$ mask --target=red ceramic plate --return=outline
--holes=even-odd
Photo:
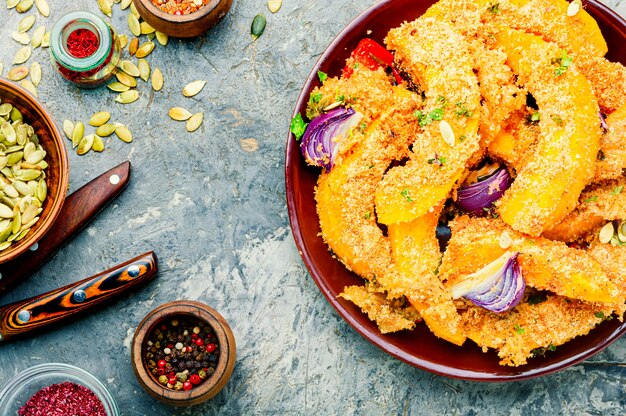
[[[328,301],[353,328],[369,341],[393,356],[413,366],[438,374],[461,379],[495,382],[521,380],[548,374],[565,368],[592,356],[608,346],[626,332],[626,324],[615,320],[605,322],[588,335],[574,340],[541,357],[530,360],[527,365],[514,368],[499,366],[499,359],[494,351],[485,353],[475,344],[468,340],[462,348],[436,338],[422,323],[413,331],[382,335],[374,324],[353,304],[337,297],[345,286],[362,283],[362,279],[350,272],[332,256],[319,235],[320,231],[313,193],[320,170],[305,165],[298,146],[290,134],[287,142],[286,155],[286,189],[289,215],[295,241],[309,272]],[[293,114],[304,113],[310,92],[319,83],[316,73],[320,70],[332,76],[339,75],[346,59],[361,39],[367,36],[381,43],[388,30],[399,25],[406,20],[413,20],[422,14],[435,1],[395,0],[385,0],[377,3],[359,16],[343,30],[323,54],[311,72],[300,95]],[[586,9],[598,22],[609,47],[608,59],[626,64],[626,22],[614,12],[596,1],[586,1]]]

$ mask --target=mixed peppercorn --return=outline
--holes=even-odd
[[[212,375],[218,363],[220,351],[217,337],[211,326],[202,320],[191,316],[181,315],[172,318],[156,327],[148,336],[143,349],[144,359],[149,371],[161,385],[173,390],[190,390],[194,387],[199,385]]]
[[[197,11],[204,6],[209,3],[209,0],[151,0],[153,4],[161,10],[167,13],[175,15],[180,15],[193,13]]]

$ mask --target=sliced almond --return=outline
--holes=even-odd
[[[499,244],[502,249],[507,249],[511,246],[512,242],[512,238],[511,237],[507,231],[503,231],[500,236],[499,243]]]
[[[606,244],[610,242],[615,232],[614,227],[612,222],[609,222],[603,226],[600,231],[599,236],[599,240],[602,244]]]
[[[581,0],[574,0],[569,3],[569,5],[567,11],[567,16],[571,17],[575,16],[579,12],[582,7],[582,3]]]
[[[439,123],[439,129],[442,136],[445,142],[450,146],[454,146],[455,144],[455,135],[450,125],[447,121],[443,120]]]
[[[198,94],[204,87],[206,83],[207,82],[202,80],[198,80],[193,82],[189,83],[183,88],[182,93],[185,97],[192,97]]]
[[[174,120],[179,121],[184,121],[189,119],[192,115],[189,111],[181,107],[173,107],[168,111],[168,115]]]

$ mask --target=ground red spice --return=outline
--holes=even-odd
[[[167,13],[176,15],[180,15],[193,13],[197,11],[209,3],[210,0],[151,0],[152,3],[161,10]]]
[[[102,403],[95,393],[91,390],[83,386],[69,382],[57,384],[53,384],[40,390],[27,401],[27,403],[18,410],[18,416],[107,416],[106,412]]]
[[[85,58],[94,54],[97,50],[99,46],[99,40],[96,34],[87,29],[82,28],[73,31],[69,35],[66,43],[68,52],[75,58]]]

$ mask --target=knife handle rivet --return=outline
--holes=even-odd
[[[37,242],[35,242],[30,248],[29,247],[30,251],[36,251],[39,247]]]
[[[140,270],[138,266],[137,265],[133,265],[129,267],[127,271],[130,277],[134,278],[138,276],[140,272]]]
[[[118,175],[114,174],[110,176],[109,180],[111,184],[116,185],[120,182],[120,177]]]
[[[31,318],[31,313],[27,310],[24,309],[24,310],[19,311],[17,316],[18,320],[22,323],[27,323]]]
[[[80,303],[84,302],[86,300],[87,296],[84,290],[80,289],[74,292],[72,297],[75,302]]]

